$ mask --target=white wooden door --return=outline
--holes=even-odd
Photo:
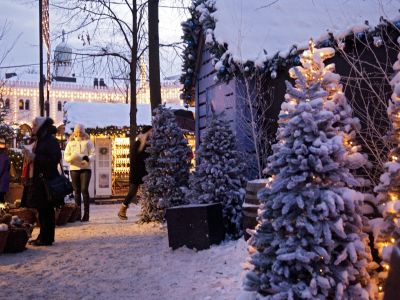
[[[102,197],[111,196],[112,192],[112,158],[111,154],[112,146],[112,142],[110,138],[96,138],[95,141],[96,156],[95,163],[95,195]]]

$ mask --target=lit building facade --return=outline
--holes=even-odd
[[[53,68],[54,72],[49,95],[49,103],[45,105],[49,110],[49,115],[54,121],[61,134],[63,134],[63,121],[64,117],[63,110],[64,104],[70,102],[126,103],[129,92],[112,87],[108,87],[103,78],[95,78],[91,86],[80,83],[73,73],[72,56],[72,49],[67,45],[63,39],[62,43],[57,46],[54,52],[54,63]],[[15,73],[6,73],[5,79],[0,89],[0,105],[9,109],[8,122],[13,124],[20,129],[22,135],[30,134],[33,119],[40,115],[38,74],[25,74],[20,76]],[[177,77],[170,80],[166,80],[162,82],[161,91],[163,103],[181,104],[180,93],[181,86]],[[140,64],[140,83],[137,92],[137,104],[150,104],[150,94],[147,79],[146,66],[143,59]]]

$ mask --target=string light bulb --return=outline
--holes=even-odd
[[[385,270],[388,271],[389,271],[390,267],[389,264],[385,264],[384,267]]]

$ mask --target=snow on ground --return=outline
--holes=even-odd
[[[243,239],[214,246],[207,250],[197,252],[185,247],[173,251],[168,245],[167,229],[156,224],[136,225],[139,206],[132,206],[128,211],[129,221],[120,221],[116,215],[119,207],[115,205],[91,205],[91,222],[85,223],[75,222],[56,229],[56,243],[51,247],[33,247],[28,245],[28,250],[20,253],[0,255],[0,298],[15,299],[131,299],[149,300],[170,299],[176,300],[183,299],[197,300],[234,299],[240,294],[243,273],[241,265],[247,258],[246,244]],[[37,236],[38,230],[34,229],[33,237]]]

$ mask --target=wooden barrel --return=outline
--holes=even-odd
[[[246,241],[251,237],[247,232],[247,229],[254,229],[257,224],[257,215],[260,202],[257,196],[258,191],[266,186],[268,179],[258,179],[247,182],[245,199],[243,206],[243,227],[244,237]]]
[[[384,300],[397,300],[399,299],[400,291],[400,255],[400,241],[393,249],[391,256],[390,263],[390,267],[386,281],[384,289],[385,293],[384,294]]]

